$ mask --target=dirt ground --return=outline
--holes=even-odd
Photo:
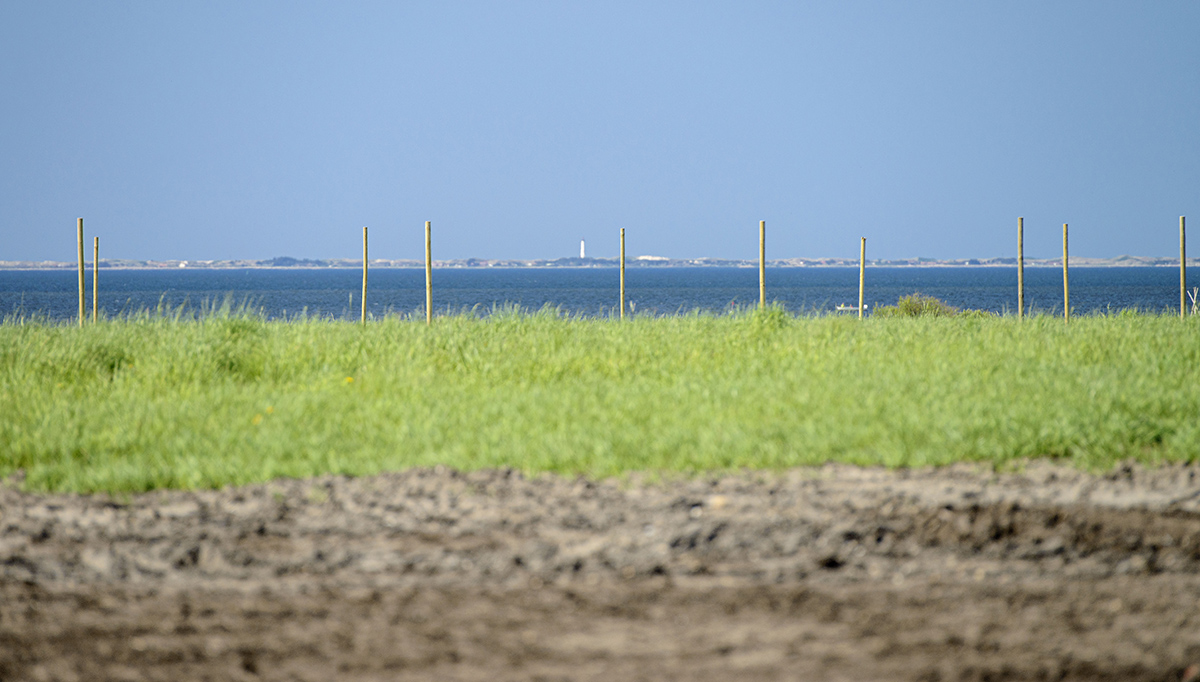
[[[14,479],[0,486],[0,680],[875,680],[1200,680],[1200,466],[1125,467],[1100,477],[1046,463],[1031,463],[1021,472],[1000,474],[968,466],[900,472],[839,466],[704,479],[597,481],[546,476],[529,479],[511,471],[417,470],[371,477],[289,480],[220,491],[155,493],[124,498],[25,494]]]

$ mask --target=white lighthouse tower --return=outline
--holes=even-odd
[[[580,253],[579,258],[582,259],[586,258],[585,251],[585,241],[581,239],[580,246]]]

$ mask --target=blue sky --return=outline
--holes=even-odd
[[[1017,215],[1026,217],[1026,255],[1052,258],[1060,249],[1061,223],[1070,223],[1073,256],[1177,254],[1177,216],[1191,214],[1200,235],[1200,7],[1197,2],[427,2],[70,2],[3,0],[0,14],[0,259],[73,260],[75,217],[82,216],[108,258],[356,257],[362,225],[370,226],[373,257],[421,258],[424,220],[433,220],[435,258],[550,258],[576,254],[582,237],[591,256],[616,256],[619,227],[627,227],[630,254],[756,258],[758,219],[768,221],[768,257],[857,256],[858,237],[867,236],[870,258],[1012,256]]]

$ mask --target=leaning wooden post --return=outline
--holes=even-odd
[[[431,225],[430,221],[425,221],[425,261],[426,283],[426,311],[427,325],[432,324],[432,270],[431,247]]]
[[[1186,317],[1186,292],[1187,288],[1186,277],[1186,253],[1185,230],[1185,217],[1180,215],[1179,224],[1180,256],[1180,312],[1181,318]]]
[[[92,317],[94,323],[98,321],[98,256],[99,238],[94,236],[93,274],[93,313]]]
[[[625,228],[620,228],[620,319],[623,320],[625,316],[625,295],[626,291],[625,270],[626,247],[625,236]]]
[[[1068,225],[1064,223],[1063,226],[1063,275],[1064,297],[1064,322],[1069,322],[1070,316],[1069,294],[1068,255]]]
[[[365,326],[366,320],[366,303],[368,280],[368,229],[365,225],[363,228],[363,270],[361,300],[361,321]]]
[[[78,302],[79,314],[79,325],[82,327],[84,323],[85,311],[85,275],[84,252],[83,219],[78,217],[77,226],[78,258],[78,280],[79,298]]]
[[[860,257],[859,278],[858,319],[862,319],[864,315],[864,296],[865,274],[865,245],[866,239],[860,237]]]
[[[760,221],[760,235],[759,271],[760,279],[760,307],[765,307],[765,221]]]
[[[1017,265],[1018,287],[1018,320],[1023,319],[1025,307],[1024,300],[1024,277],[1023,273],[1024,267],[1023,242],[1023,217],[1018,217],[1018,250]]]

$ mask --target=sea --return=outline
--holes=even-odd
[[[99,308],[109,317],[166,309],[200,315],[226,304],[249,309],[273,319],[303,316],[354,319],[360,315],[361,270],[296,268],[131,270],[99,269]],[[618,314],[619,272],[616,268],[461,268],[433,270],[433,307],[437,314],[472,312],[480,315],[515,306],[532,311],[550,307],[575,316],[602,317]],[[721,313],[758,304],[758,272],[756,268],[692,267],[640,267],[627,269],[626,300],[633,315],[673,315],[698,311]],[[932,296],[958,308],[1013,314],[1017,308],[1017,276],[1016,267],[868,267],[865,276],[865,300],[868,312],[914,293]],[[1157,312],[1179,310],[1179,270],[1150,267],[1079,267],[1069,270],[1072,314],[1115,312],[1128,309]],[[0,315],[7,319],[69,320],[78,315],[78,282],[76,270],[0,270]],[[858,268],[814,267],[774,267],[766,270],[767,298],[798,314],[834,313],[839,305],[858,305]],[[425,274],[423,269],[378,269],[370,270],[366,307],[370,316],[425,314]],[[1026,308],[1033,312],[1062,314],[1063,282],[1060,268],[1025,268]],[[92,271],[87,269],[87,308],[90,316]]]

